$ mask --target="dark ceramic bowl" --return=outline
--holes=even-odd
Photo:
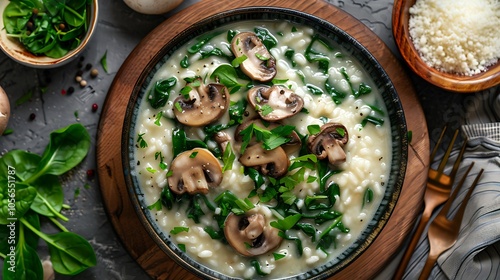
[[[333,275],[352,263],[361,254],[366,250],[379,234],[388,220],[395,206],[402,187],[407,165],[407,130],[403,110],[397,93],[387,74],[377,61],[358,41],[342,30],[328,22],[309,14],[289,9],[266,7],[253,7],[231,10],[202,20],[194,24],[179,34],[161,49],[160,53],[154,56],[149,65],[151,70],[143,72],[133,92],[127,108],[123,130],[122,145],[123,168],[129,193],[138,215],[144,226],[158,246],[175,261],[189,271],[200,277],[211,279],[233,279],[205,266],[200,264],[187,254],[181,251],[164,231],[158,226],[154,216],[148,209],[137,177],[131,175],[136,165],[134,157],[134,151],[136,143],[135,124],[141,102],[146,95],[146,90],[156,72],[175,51],[192,39],[219,27],[232,23],[245,20],[282,20],[311,27],[319,34],[343,47],[345,51],[358,60],[379,88],[389,115],[391,126],[391,134],[388,141],[392,141],[392,160],[389,177],[383,199],[373,218],[357,240],[342,254],[337,258],[293,277],[293,279],[322,279]]]

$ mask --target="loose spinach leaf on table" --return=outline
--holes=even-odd
[[[61,274],[68,275],[75,275],[90,267],[95,266],[97,261],[95,253],[92,247],[87,240],[77,234],[67,231],[54,234],[46,234],[32,227],[30,223],[22,217],[19,221],[36,234],[48,244],[52,263],[55,271]]]
[[[15,166],[15,173],[13,169],[12,171],[16,178],[22,181],[26,180],[33,175],[38,166],[41,159],[39,155],[31,153],[21,150],[12,150],[5,154],[0,160],[0,179],[8,180],[9,165],[11,168]]]
[[[82,161],[87,154],[90,147],[90,136],[84,127],[78,124],[74,124],[51,133],[49,143],[44,152],[38,167],[34,175],[27,180],[29,184],[40,177],[45,174],[62,175],[73,168]]]
[[[15,254],[15,269],[16,270],[12,271],[8,269],[13,266],[7,262],[11,259],[7,258],[4,261],[3,275],[5,280],[31,279],[36,280],[43,280],[43,268],[39,257],[35,249],[28,244],[25,239],[25,233],[26,229],[22,226],[20,226],[18,242],[16,243]]]
[[[36,194],[36,189],[30,186],[21,183],[17,183],[6,181],[0,181],[0,224],[9,224],[9,218],[19,218],[23,216],[29,209],[35,198]],[[11,205],[14,205],[14,208],[12,209]]]
[[[48,244],[52,262],[56,272],[68,275],[74,275],[96,264],[96,257],[92,246],[82,237],[74,233],[69,232],[57,219],[68,221],[60,212],[63,208],[64,194],[58,176],[63,174],[78,165],[86,156],[90,147],[90,136],[84,127],[77,123],[55,131],[51,133],[49,143],[41,156],[20,150],[13,150],[0,157],[0,256],[4,258],[3,279],[44,279],[40,259],[36,251],[40,237]],[[41,233],[39,215],[46,216],[63,231],[55,234]],[[16,257],[15,264],[11,264],[7,256],[13,249],[14,244]],[[6,223],[15,225],[15,237],[11,238],[11,230]],[[17,271],[8,270],[14,265]],[[15,201],[11,200],[15,195]]]
[[[31,206],[31,209],[40,214],[49,217],[57,216],[65,220],[67,219],[60,217],[60,213],[64,200],[64,193],[60,182],[57,176],[48,174],[41,177],[33,183],[37,191],[37,194]]]

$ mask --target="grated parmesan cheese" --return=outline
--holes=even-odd
[[[418,0],[410,9],[409,31],[414,45],[423,60],[430,66],[443,72],[454,73],[470,76],[486,70],[488,66],[495,64],[500,57],[500,0]]]

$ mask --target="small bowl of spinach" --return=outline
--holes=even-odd
[[[0,10],[1,14],[0,25],[0,47],[4,53],[14,60],[24,65],[39,68],[51,68],[63,65],[78,56],[88,43],[96,27],[98,11],[98,0],[9,0],[0,2]]]

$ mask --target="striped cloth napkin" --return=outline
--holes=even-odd
[[[461,127],[462,132],[467,140],[467,147],[457,175],[456,183],[463,175],[470,164],[475,163],[451,209],[453,215],[456,212],[467,191],[480,169],[484,168],[484,172],[467,206],[457,243],[451,248],[440,256],[430,275],[429,279],[482,279],[500,279],[500,87],[489,92],[476,95],[470,102],[465,122]],[[429,248],[426,229],[421,237],[405,273],[404,279],[418,279],[428,254]],[[452,154],[445,170],[450,171],[459,151],[458,146]],[[441,158],[437,158],[431,165],[436,168]]]

